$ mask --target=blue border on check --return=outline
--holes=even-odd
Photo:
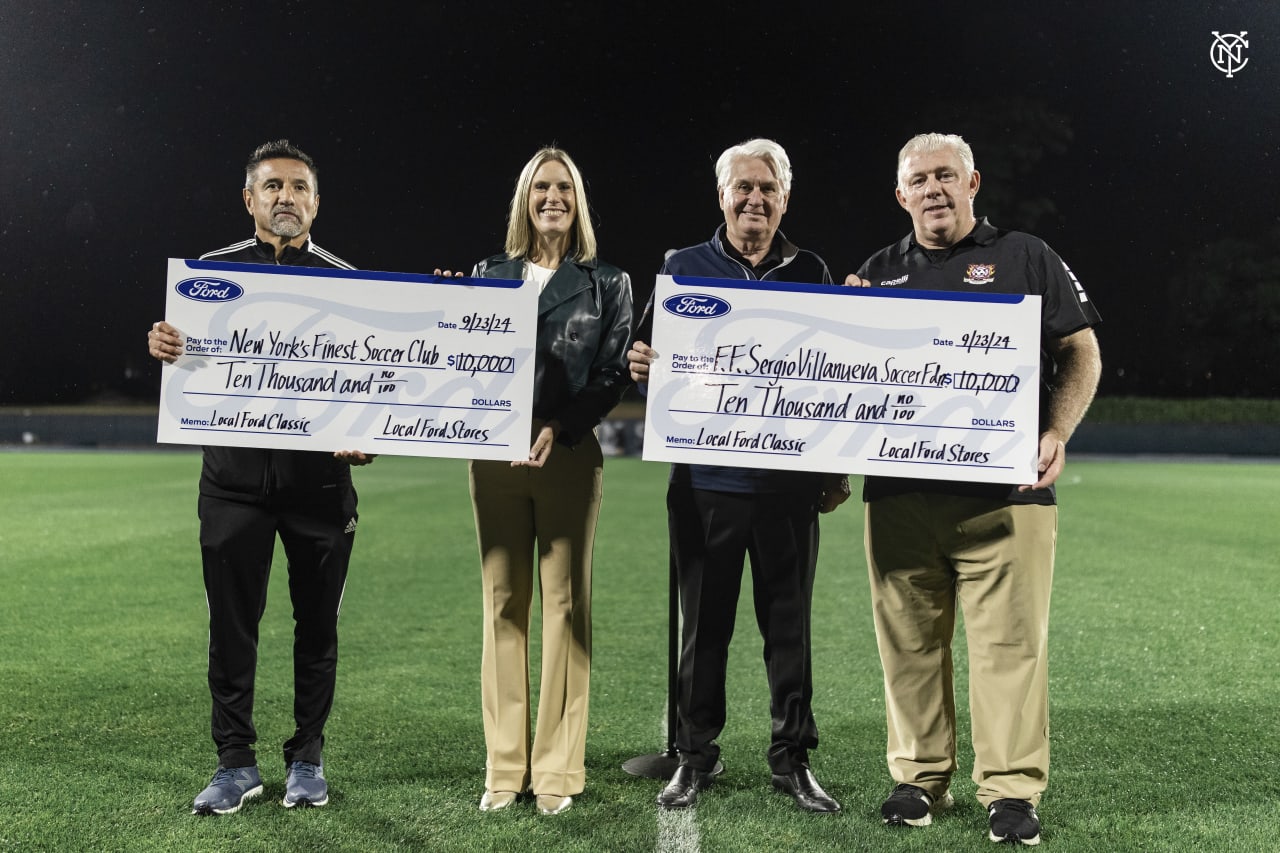
[[[805,292],[855,297],[877,297],[923,299],[945,301],[1010,304],[1020,304],[1026,297],[1022,294],[989,293],[921,290],[875,287],[870,288],[795,282],[725,279],[672,275],[673,282],[682,287],[706,289],[715,288],[740,290]]]
[[[524,281],[490,278],[448,277],[439,275],[363,270],[346,270],[334,268],[304,267],[287,265],[273,266],[269,265],[184,259],[183,263],[191,270],[295,276],[316,276],[330,278],[366,280],[512,289],[523,287]]]

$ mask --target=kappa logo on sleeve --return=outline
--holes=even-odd
[[[987,264],[969,264],[963,280],[966,283],[978,285],[992,284],[995,280],[996,268],[994,263]]]

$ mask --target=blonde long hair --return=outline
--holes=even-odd
[[[505,251],[509,258],[528,258],[533,250],[536,233],[532,227],[528,210],[529,198],[534,175],[543,164],[550,161],[557,161],[563,164],[570,174],[574,188],[574,236],[568,251],[578,260],[590,262],[595,260],[597,247],[583,180],[577,166],[564,150],[552,147],[544,147],[535,153],[522,170],[516,182],[509,212]]]

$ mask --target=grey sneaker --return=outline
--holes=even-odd
[[[322,765],[303,761],[295,761],[288,766],[285,797],[282,802],[286,808],[301,806],[320,807],[326,805],[329,799],[327,782],[324,777]]]
[[[989,839],[994,842],[1008,842],[1034,846],[1040,844],[1040,831],[1041,827],[1037,812],[1031,803],[1020,799],[1001,799],[992,803],[989,807],[990,830]]]
[[[193,805],[193,814],[204,815],[219,815],[235,813],[241,808],[245,801],[262,793],[263,787],[257,766],[229,768],[219,767],[208,786],[195,798]]]
[[[891,826],[906,826],[923,827],[931,824],[933,811],[948,808],[954,804],[954,800],[948,789],[937,802],[923,789],[917,786],[908,784],[898,784],[882,805],[881,812],[885,824]]]

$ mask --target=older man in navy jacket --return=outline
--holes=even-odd
[[[774,787],[791,795],[801,809],[823,813],[839,812],[841,806],[822,789],[810,770],[808,753],[819,741],[811,708],[810,613],[818,546],[818,514],[835,508],[848,496],[848,479],[813,473],[675,463],[672,468],[667,500],[671,558],[677,574],[683,618],[683,633],[678,678],[676,747],[679,753],[679,767],[656,801],[664,809],[693,806],[700,790],[710,785],[720,752],[715,740],[726,722],[726,666],[745,558],[750,558],[757,623],[764,639],[764,657],[771,698],[772,736],[768,756]],[[792,172],[786,151],[772,140],[754,139],[725,150],[716,165],[718,199],[725,221],[709,241],[672,253],[660,274],[831,284],[828,266],[817,254],[797,248],[778,228],[790,198]],[[633,380],[644,384],[657,353],[646,343],[652,336],[652,297],[628,356]]]

